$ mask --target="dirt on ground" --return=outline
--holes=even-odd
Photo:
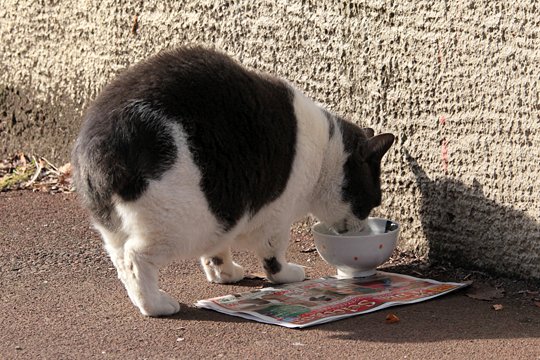
[[[249,290],[268,284],[262,279],[246,280],[234,285],[208,284],[196,259],[173,263],[161,271],[161,286],[181,303],[181,312],[168,318],[144,318],[131,303],[102,247],[101,240],[90,224],[74,193],[52,193],[25,191],[0,192],[0,330],[0,359],[55,359],[120,358],[127,359],[202,358],[250,358],[264,359],[287,358],[331,359],[338,358],[371,359],[540,359],[540,287],[537,282],[500,278],[446,264],[431,265],[410,255],[396,252],[390,262],[384,265],[384,270],[445,281],[472,281],[471,287],[426,302],[387,309],[301,330],[296,330],[254,322],[194,307],[196,300]],[[320,259],[305,225],[300,224],[291,231],[290,260],[306,266],[307,275],[312,278],[335,274],[334,270]],[[247,252],[237,252],[234,257],[251,273],[260,273],[261,269],[255,257]],[[395,314],[401,321],[391,324],[384,321],[389,313]]]

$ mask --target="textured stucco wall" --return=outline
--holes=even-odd
[[[162,49],[188,43],[201,43],[224,50],[249,67],[276,74],[287,79],[328,108],[360,124],[397,134],[397,145],[385,159],[384,176],[385,200],[379,212],[403,223],[402,246],[437,259],[447,259],[502,273],[540,278],[540,4],[529,0],[504,1],[474,0],[440,1],[207,1],[150,2],[146,1],[27,1],[3,0],[0,12],[0,155],[19,150],[35,152],[60,162],[66,160],[80,122],[80,114],[99,91],[118,71]],[[133,32],[133,17],[138,16],[138,28]]]

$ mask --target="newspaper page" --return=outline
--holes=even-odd
[[[278,286],[259,289],[247,292],[198,301],[195,305],[200,308],[206,308],[231,315],[261,322],[293,328],[301,328],[329,322],[394,306],[419,302],[437,297],[468,285],[467,283],[438,282],[434,280],[417,278],[410,276],[378,271],[376,275],[363,278],[340,279],[331,277],[310,280]]]

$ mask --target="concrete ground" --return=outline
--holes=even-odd
[[[13,191],[0,194],[0,359],[122,358],[126,359],[219,358],[273,359],[277,358],[436,359],[540,359],[540,307],[535,305],[535,298],[540,297],[538,283],[492,278],[484,274],[448,267],[427,267],[417,262],[394,260],[385,270],[455,281],[474,280],[474,287],[419,304],[396,307],[302,330],[295,330],[253,322],[207,310],[198,309],[193,306],[195,300],[248,290],[263,285],[263,280],[247,280],[235,285],[208,284],[196,260],[175,263],[162,270],[162,287],[179,300],[182,305],[181,313],[169,318],[144,318],[131,304],[102,248],[100,238],[91,228],[87,217],[73,194],[51,194]],[[313,278],[334,273],[314,252],[304,251],[313,247],[310,237],[295,233],[289,253],[291,260],[306,266],[308,275]],[[504,288],[504,296],[493,301],[482,301],[471,298],[466,294],[484,283],[501,296]],[[237,253],[237,261],[252,273],[260,272],[255,257],[246,253]],[[394,313],[401,319],[397,324],[385,324],[385,318],[388,313]],[[503,310],[494,311],[493,304],[503,304]]]

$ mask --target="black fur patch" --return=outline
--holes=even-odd
[[[135,200],[144,192],[150,179],[157,179],[175,163],[177,150],[166,125],[175,122],[179,123],[187,134],[189,148],[202,175],[201,187],[212,211],[222,224],[224,230],[230,230],[245,213],[253,215],[266,204],[276,199],[284,190],[290,175],[295,153],[297,125],[294,113],[292,91],[282,81],[246,70],[225,55],[206,49],[195,47],[163,52],[127,70],[106,88],[89,110],[73,158],[76,169],[76,185],[86,198],[97,217],[105,222],[111,207],[111,195],[117,193],[125,200]]]
[[[279,197],[284,190],[290,175],[295,154],[297,125],[294,113],[292,92],[283,82],[247,71],[229,58],[221,54],[198,48],[190,51],[181,50],[163,55],[156,60],[168,62],[173,70],[169,77],[176,80],[171,85],[169,93],[175,95],[174,101],[162,100],[168,111],[180,121],[188,136],[189,147],[202,174],[201,187],[214,214],[222,223],[224,230],[229,230],[247,212],[253,215],[265,205]],[[158,64],[151,68],[160,68]]]
[[[213,265],[215,266],[219,266],[223,265],[223,259],[222,259],[219,257],[212,257],[210,260]]]
[[[264,263],[263,266],[267,273],[272,274],[280,273],[282,266],[277,260],[275,257],[271,257],[273,258],[264,259]]]
[[[339,118],[338,123],[342,132],[344,146],[346,151],[349,155],[344,165],[344,182],[342,186],[342,199],[351,204],[352,210],[355,216],[361,219],[366,219],[373,208],[380,205],[381,201],[380,176],[380,161],[370,160],[367,156],[366,151],[367,137],[363,130],[351,123]]]

